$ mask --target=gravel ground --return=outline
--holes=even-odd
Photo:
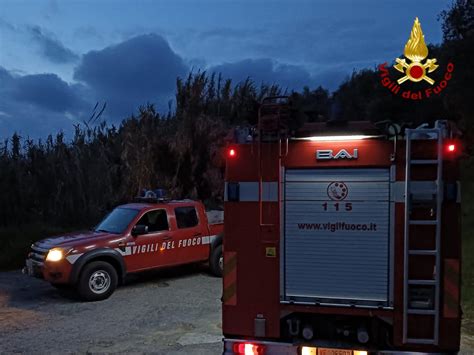
[[[71,292],[58,291],[45,282],[22,275],[19,271],[0,273],[0,353],[146,353],[169,354],[218,354],[222,352],[220,307],[221,279],[210,276],[205,268],[200,266],[187,267],[135,276],[129,280],[125,286],[118,288],[110,298],[104,301],[89,303],[83,303],[77,300]]]
[[[189,266],[174,269],[137,275],[130,278],[125,286],[120,287],[108,300],[90,303],[84,303],[77,300],[72,292],[60,292],[43,281],[22,275],[19,271],[0,273],[0,353],[24,353],[47,354],[82,353],[145,353],[168,354],[201,354],[209,355],[222,353],[220,307],[221,279],[210,276],[204,266]],[[463,334],[461,354],[474,354],[474,341],[471,335]]]

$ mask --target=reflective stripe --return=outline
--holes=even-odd
[[[126,248],[125,246],[125,251],[121,248],[114,248],[114,250],[115,250],[121,254],[123,256],[128,256],[132,254],[132,247],[128,246]]]
[[[239,186],[239,202],[255,202],[259,201],[259,182],[236,182]],[[272,181],[270,182],[262,182],[262,201],[267,202],[276,202],[278,199],[278,181]],[[224,192],[224,201],[228,201],[228,182],[226,182]]]
[[[212,235],[210,236],[203,236],[202,239],[202,244],[210,244],[219,236],[217,235]]]
[[[236,252],[225,252],[224,255],[223,285],[223,293],[222,300],[225,305],[237,305],[237,295],[236,291],[237,281],[237,257]]]
[[[77,260],[78,259],[84,254],[82,253],[78,254],[75,254],[67,256],[66,259],[67,259],[69,263],[74,264]]]
[[[414,200],[424,200],[428,201],[433,199],[433,195],[436,194],[437,189],[435,181],[411,181],[411,188]],[[396,202],[405,203],[405,181],[396,181],[391,183],[391,201]],[[456,180],[456,203],[461,203],[461,189],[460,182]]]
[[[459,318],[459,311],[460,307],[459,303],[460,299],[459,280],[459,260],[455,259],[445,259],[444,272],[444,299],[443,316],[446,318]]]

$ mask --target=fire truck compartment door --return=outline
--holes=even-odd
[[[283,270],[283,300],[335,304],[345,304],[367,306],[387,306],[389,298],[389,255],[390,249],[389,216],[390,212],[389,169],[347,169],[335,169],[287,170],[285,174],[284,262]]]

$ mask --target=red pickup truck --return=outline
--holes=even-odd
[[[153,269],[196,262],[208,262],[212,273],[217,276],[222,276],[223,214],[217,211],[207,212],[201,202],[189,200],[149,203],[132,203],[119,206],[104,218],[92,231],[48,238],[37,242],[32,245],[23,271],[28,275],[43,278],[57,288],[68,286],[74,286],[83,300],[94,301],[108,298],[114,291],[117,285],[121,284],[127,274]]]

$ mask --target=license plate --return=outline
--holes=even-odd
[[[33,264],[31,260],[29,259],[27,259],[26,262],[27,273],[29,276],[33,276],[34,271],[33,270]]]
[[[317,354],[320,355],[352,355],[352,350],[338,349],[320,348],[317,349]]]

